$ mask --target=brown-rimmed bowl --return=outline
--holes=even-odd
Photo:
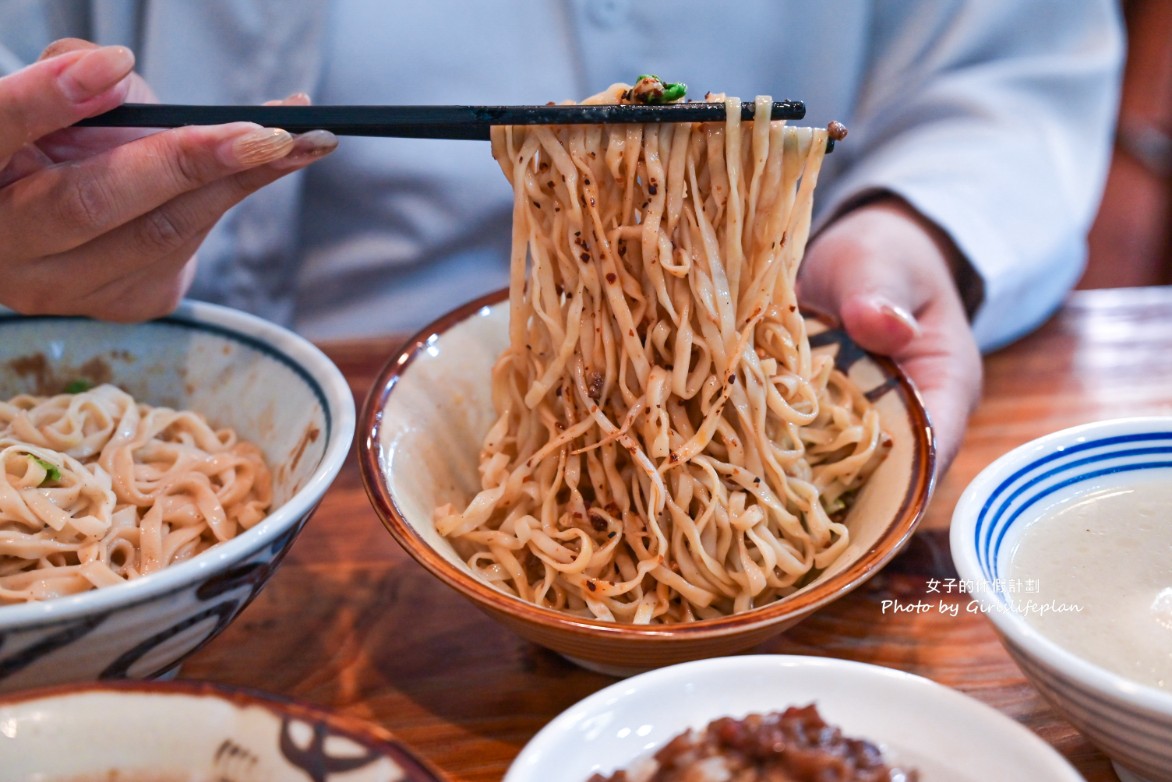
[[[289,697],[203,681],[125,681],[64,685],[0,696],[0,753],[5,781],[92,782],[119,780],[124,782],[216,780],[220,782],[442,782],[442,775],[381,726]]]
[[[428,571],[523,637],[588,668],[616,675],[626,675],[675,663],[743,651],[774,636],[865,582],[887,563],[908,540],[924,512],[934,484],[934,441],[928,416],[913,385],[892,361],[864,353],[840,332],[810,321],[811,341],[821,350],[836,351],[836,361],[877,405],[883,427],[895,441],[888,456],[859,493],[848,517],[853,539],[841,558],[800,591],[776,602],[730,616],[676,625],[635,626],[591,619],[533,605],[490,586],[471,571],[434,527],[433,509],[449,501],[461,508],[479,489],[478,459],[484,436],[495,417],[491,399],[491,367],[507,344],[508,304],[505,290],[461,306],[416,334],[381,370],[366,400],[358,424],[358,451],[364,484],[374,508],[395,540]]]

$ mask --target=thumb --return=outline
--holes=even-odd
[[[891,260],[876,253],[869,244],[874,232],[855,232],[849,224],[842,227],[832,226],[811,245],[802,266],[798,294],[803,304],[833,317],[858,345],[869,352],[885,355],[896,355],[923,332],[916,314],[929,303],[913,269],[893,268]]]
[[[923,325],[943,298],[957,296],[949,259],[957,250],[940,230],[898,197],[887,196],[847,212],[829,224],[810,244],[800,270],[799,296],[803,304],[818,308],[837,318],[852,339],[869,352],[895,356],[924,333]]]
[[[921,218],[900,203],[887,201],[860,208],[831,224],[812,242],[802,267],[800,296],[804,304],[823,309],[837,318],[852,340],[868,351],[892,356],[915,384],[932,419],[937,444],[938,468],[942,474],[962,441],[967,417],[981,394],[981,358],[951,271],[951,245]]]
[[[837,309],[843,327],[849,336],[862,348],[873,353],[890,356],[898,353],[922,333],[921,326],[913,314],[903,305],[896,303],[893,296],[881,290],[866,293],[839,294],[841,302]]]

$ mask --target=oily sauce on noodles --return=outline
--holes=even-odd
[[[476,575],[496,587],[540,606],[622,624],[665,624],[717,618],[764,605],[794,593],[842,555],[852,539],[842,511],[882,458],[887,444],[875,407],[829,358],[812,350],[796,297],[796,277],[810,228],[813,191],[831,133],[825,129],[791,127],[769,120],[769,98],[757,98],[755,120],[741,122],[740,101],[710,95],[726,105],[726,123],[496,127],[492,152],[515,190],[508,346],[492,368],[492,396],[497,418],[482,442],[479,493],[464,505],[437,508],[434,524]],[[621,103],[649,90],[616,85],[586,102]]]

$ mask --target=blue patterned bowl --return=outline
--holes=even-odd
[[[204,682],[179,680],[171,682],[109,682],[59,686],[0,697],[0,748],[5,780],[216,780],[220,782],[271,782],[275,780],[301,780],[317,782],[439,782],[443,778],[435,769],[381,727],[286,697]]]
[[[216,427],[229,427],[261,447],[273,474],[274,496],[272,512],[254,527],[186,561],[134,581],[39,603],[0,605],[0,691],[96,679],[147,679],[173,674],[181,661],[224,629],[262,588],[340,469],[352,441],[355,421],[353,396],[339,370],[318,349],[292,332],[238,311],[189,301],[170,317],[142,324],[118,324],[66,317],[24,317],[0,311],[0,400],[22,393],[57,393],[74,378],[115,383],[142,402],[201,411]]]
[[[1172,782],[1172,691],[1140,683],[1091,662],[1039,632],[1026,617],[1022,601],[1011,594],[1020,578],[1011,576],[1010,563],[1018,539],[1033,521],[1094,493],[1126,487],[1140,479],[1172,480],[1172,416],[1111,420],[1074,427],[1032,441],[1000,457],[979,474],[960,497],[951,524],[951,552],[962,583],[974,595],[973,607],[988,616],[1004,645],[1029,680],[1052,705],[1111,758],[1122,781]],[[1111,518],[1110,523],[1128,524],[1133,520]]]

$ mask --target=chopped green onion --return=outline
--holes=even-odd
[[[76,394],[85,392],[93,388],[93,383],[85,379],[76,379],[67,384],[64,389],[64,392],[70,394]]]
[[[28,457],[45,470],[46,474],[40,485],[43,486],[47,483],[59,481],[61,477],[60,469],[57,466],[29,453]]]
[[[686,84],[681,82],[677,83],[666,82],[656,75],[652,74],[640,74],[635,81],[636,86],[645,79],[655,80],[662,86],[662,92],[658,94],[650,94],[642,96],[643,102],[654,105],[678,101],[686,95],[687,88]]]
[[[683,83],[664,83],[663,102],[674,102],[683,98],[686,94],[687,86]]]

